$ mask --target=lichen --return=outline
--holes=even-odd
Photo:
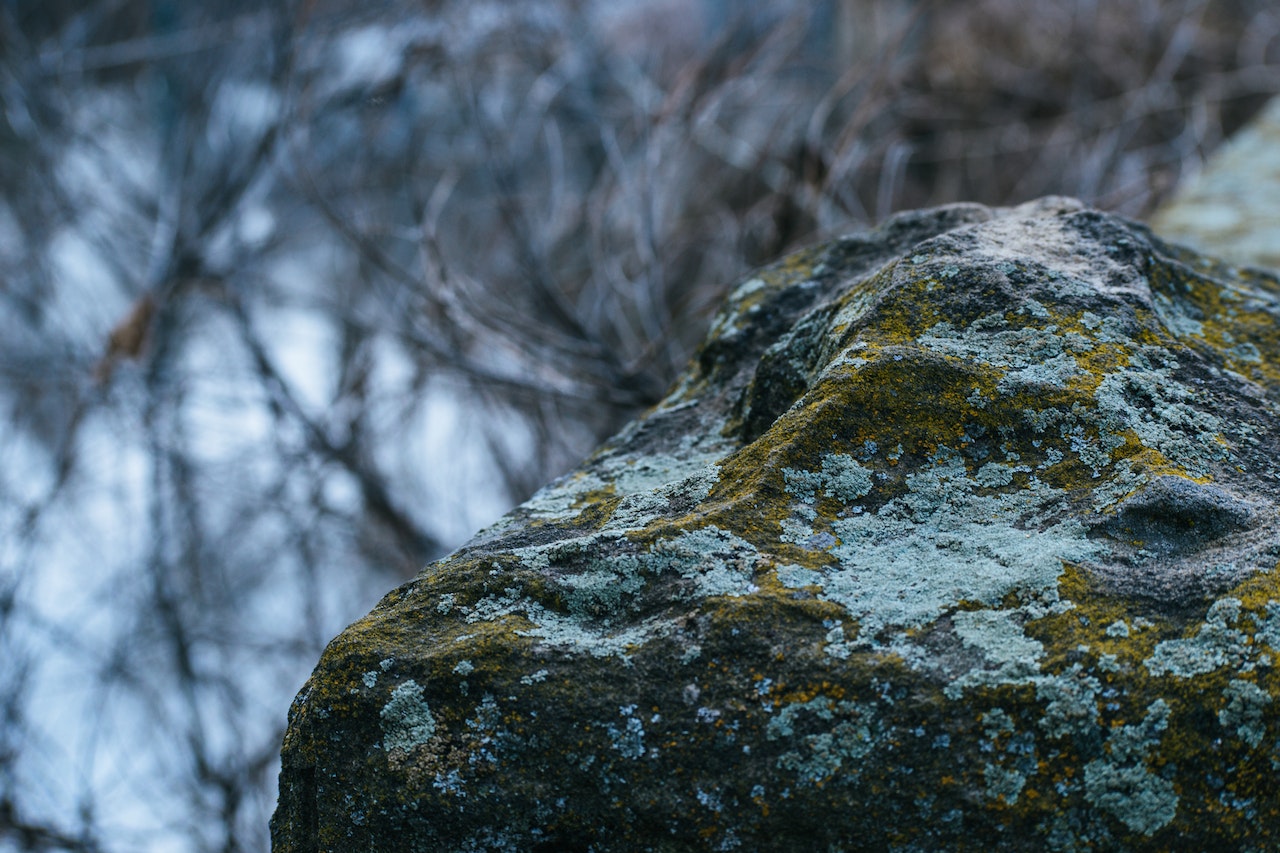
[[[1160,736],[1168,727],[1169,709],[1164,700],[1158,699],[1150,705],[1140,724],[1118,727],[1108,739],[1108,756],[1090,762],[1083,767],[1086,796],[1089,802],[1110,812],[1129,828],[1145,836],[1150,836],[1171,822],[1176,815],[1179,798],[1171,781],[1153,773],[1146,763],[1147,757],[1158,747]]]
[[[805,702],[786,705],[770,720],[766,730],[768,740],[783,739],[796,742],[797,748],[786,751],[777,760],[777,767],[795,773],[795,781],[801,785],[818,785],[837,778],[845,784],[856,780],[859,774],[858,760],[869,754],[883,735],[873,710],[857,703],[819,697]],[[796,729],[818,728],[815,732],[800,735]]]
[[[869,493],[872,487],[872,471],[860,465],[849,454],[828,454],[823,457],[821,472],[812,472],[783,467],[783,473],[789,490],[801,500],[807,503],[813,503],[817,492],[845,503],[851,503]]]
[[[861,638],[870,642],[886,629],[917,627],[933,620],[960,601],[996,604],[1011,593],[1034,594],[1054,588],[1064,560],[1082,560],[1096,551],[1079,522],[1061,522],[1033,532],[1024,522],[1062,493],[1032,478],[1024,490],[992,496],[977,494],[978,483],[968,477],[960,454],[943,447],[930,464],[906,478],[907,493],[886,503],[876,512],[833,521],[831,527],[840,544],[831,551],[837,562],[824,570],[821,596],[842,606],[861,626]]]
[[[1223,694],[1227,704],[1218,714],[1219,722],[1251,747],[1257,748],[1261,744],[1266,731],[1264,716],[1265,710],[1273,701],[1272,696],[1253,682],[1237,678],[1230,681]]]
[[[949,698],[959,698],[966,688],[1012,683],[1025,683],[1040,672],[1039,661],[1045,651],[1042,643],[1026,635],[1017,613],[1003,610],[959,611],[952,616],[954,631],[965,646],[975,648],[982,654],[990,668],[974,669],[952,682],[944,691]]]
[[[390,700],[383,706],[380,712],[383,748],[389,752],[393,750],[408,751],[428,743],[436,732],[436,721],[422,694],[422,688],[413,680],[407,680],[392,691]]]
[[[1223,598],[1213,604],[1193,637],[1161,642],[1145,665],[1148,671],[1155,675],[1171,674],[1181,678],[1188,678],[1212,672],[1221,667],[1239,663],[1250,647],[1247,634],[1233,627],[1239,618],[1241,603],[1237,598]]]
[[[629,705],[619,708],[619,713],[623,718],[623,725],[609,725],[607,729],[611,740],[612,748],[620,753],[624,758],[633,759],[641,758],[646,752],[644,742],[645,733],[642,721],[634,715],[636,710],[636,705]]]

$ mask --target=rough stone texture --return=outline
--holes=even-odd
[[[1277,98],[1247,127],[1213,155],[1203,172],[1184,187],[1152,217],[1152,227],[1157,233],[1238,264],[1280,269],[1280,98]]]
[[[1280,284],[1157,241],[1144,227],[1056,198],[1006,211],[965,204],[895,217],[874,233],[849,237],[791,256],[740,284],[715,320],[706,343],[669,396],[574,471],[399,589],[332,643],[292,710],[273,832],[276,850],[568,851],[825,850],[1274,850],[1280,848],[1280,676],[1274,663],[1280,651]]]

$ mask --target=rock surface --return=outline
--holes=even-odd
[[[1152,227],[1159,234],[1237,264],[1280,269],[1280,98],[1275,98],[1253,121],[1213,155],[1203,172],[1176,193],[1152,218]]]
[[[273,832],[275,850],[569,851],[824,850],[1272,850],[1280,848],[1280,571],[1280,284],[1159,242],[1145,228],[1057,198],[1003,211],[968,204],[897,216],[878,230],[795,254],[741,283],[723,307],[695,361],[668,397],[568,475],[384,600],[331,644],[292,708]]]

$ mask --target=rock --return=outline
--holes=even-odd
[[[571,473],[396,591],[331,643],[291,710],[273,838],[276,851],[357,850],[664,851],[1277,849],[1280,845],[1280,571],[1280,283],[1163,243],[1142,226],[1057,198],[1003,211],[966,204],[897,216],[871,234],[847,237],[794,255],[740,283],[715,320],[706,343],[670,395]]]
[[[1280,269],[1280,98],[1275,98],[1253,121],[1213,155],[1203,172],[1185,186],[1152,216],[1152,227],[1159,234],[1238,264]]]

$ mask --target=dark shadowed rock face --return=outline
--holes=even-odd
[[[292,709],[273,833],[276,850],[516,851],[1280,849],[1280,520],[1280,285],[1156,241],[1144,228],[1057,198],[1010,210],[957,206],[899,216],[874,233],[846,238],[792,256],[740,284],[715,320],[705,346],[667,399],[566,476],[402,588],[332,642]]]

